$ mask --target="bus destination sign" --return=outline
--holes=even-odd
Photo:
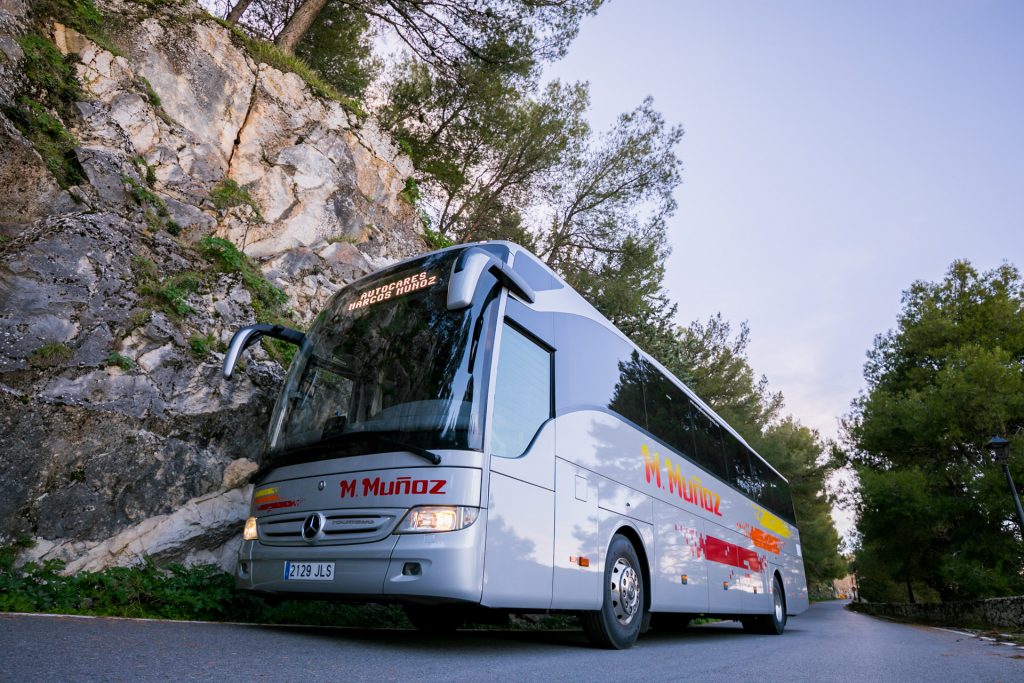
[[[428,288],[436,284],[438,276],[429,274],[425,271],[420,271],[419,273],[364,291],[357,300],[349,305],[347,309],[350,312],[365,308],[371,305],[402,296],[420,290]]]

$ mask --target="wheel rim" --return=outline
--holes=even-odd
[[[774,613],[777,622],[781,623],[784,618],[784,613],[783,604],[780,587],[776,581],[774,588]]]
[[[612,609],[617,621],[624,626],[630,624],[635,617],[639,610],[640,596],[640,581],[637,572],[626,559],[619,557],[612,568],[610,589]]]

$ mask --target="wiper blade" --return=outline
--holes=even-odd
[[[382,443],[388,444],[422,457],[435,465],[441,464],[442,460],[438,454],[424,448],[385,437],[371,432],[366,434],[370,435],[377,439]]]
[[[267,459],[254,476],[253,480],[256,481],[269,470],[282,465],[326,459],[339,456],[324,451],[329,450],[331,446],[360,439],[364,439],[377,442],[393,449],[406,451],[423,458],[432,464],[437,465],[441,463],[441,457],[437,454],[422,447],[386,437],[377,432],[361,431],[337,433],[326,437],[318,441],[300,446],[296,448],[274,454]],[[296,457],[311,453],[322,453],[321,457],[315,457],[308,460],[304,459],[292,462]]]

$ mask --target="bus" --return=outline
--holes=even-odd
[[[454,246],[398,263],[349,284],[334,295],[306,333],[280,326],[256,325],[236,331],[224,360],[228,379],[245,349],[263,337],[279,338],[298,346],[270,420],[237,565],[236,586],[272,599],[301,597],[400,603],[417,629],[447,631],[483,614],[566,613],[578,615],[589,640],[598,647],[627,649],[650,624],[678,624],[698,615],[738,620],[751,632],[782,634],[788,618],[809,607],[799,534],[787,481],[691,390],[630,340],[531,252],[508,241]]]

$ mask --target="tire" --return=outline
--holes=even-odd
[[[627,649],[634,644],[645,622],[645,587],[640,562],[632,543],[623,536],[616,534],[611,542],[605,564],[602,608],[597,611],[582,613],[581,618],[584,632],[593,645],[607,649]]]
[[[781,582],[777,575],[773,579],[773,612],[768,615],[744,619],[741,622],[745,630],[755,633],[774,635],[781,635],[784,631],[787,621],[785,597]]]
[[[429,606],[414,604],[407,604],[403,609],[408,619],[418,631],[429,634],[450,634],[463,626],[466,619],[466,614],[463,608],[443,605]]]

